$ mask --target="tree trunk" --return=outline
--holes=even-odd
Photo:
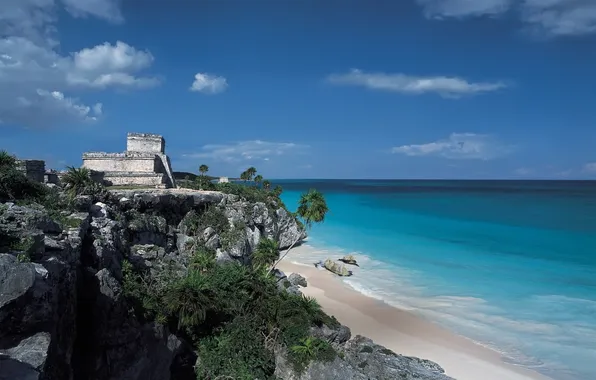
[[[272,273],[276,266],[290,251],[301,239],[300,236],[299,238],[295,240],[282,256],[277,260],[269,271],[268,274]]]

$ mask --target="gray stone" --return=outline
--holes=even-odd
[[[90,207],[90,210],[92,217],[97,218],[106,218],[110,215],[108,206],[102,202],[98,202],[96,203]]]
[[[292,273],[288,278],[288,279],[292,285],[307,287],[307,282],[305,278],[299,274],[297,273]]]

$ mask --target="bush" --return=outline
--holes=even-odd
[[[130,264],[123,266],[124,282],[124,294],[142,318],[153,319],[168,324],[173,331],[183,334],[195,344],[200,358],[196,369],[198,379],[212,379],[218,376],[230,376],[237,379],[272,378],[275,367],[272,350],[275,344],[290,348],[302,345],[309,336],[311,326],[333,320],[321,311],[320,306],[312,299],[279,291],[274,277],[236,263],[221,265],[203,265],[203,260],[213,253],[200,248],[191,261],[191,269],[183,277],[165,276],[153,280],[149,274],[135,273]],[[304,369],[311,360],[327,360],[335,355],[333,349],[324,342],[315,341],[316,354],[305,356],[301,349],[290,349],[288,359],[298,369]]]
[[[267,331],[262,322],[255,316],[242,315],[237,317],[218,331],[216,335],[203,340],[199,343],[197,351],[199,358],[196,370],[198,379],[213,379],[225,376],[240,380],[267,379],[273,379],[273,373],[275,369],[275,362],[273,353],[265,347],[265,339]]]
[[[217,234],[222,234],[230,229],[229,223],[222,209],[216,205],[210,204],[204,211],[200,212],[192,211],[185,216],[183,224],[192,235],[200,235],[207,227],[213,227]]]
[[[31,180],[16,168],[16,160],[7,154],[0,152],[0,201],[4,202],[8,201],[25,200],[35,200],[43,196],[45,192],[45,187],[41,184]]]

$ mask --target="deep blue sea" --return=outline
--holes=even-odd
[[[310,257],[291,256],[291,260],[305,263],[349,253],[357,254],[361,266],[355,275],[345,280],[355,289],[399,307],[410,310],[501,353],[512,363],[532,368],[558,380],[596,380],[596,182],[550,181],[376,181],[354,180],[274,180],[284,188],[283,200],[291,210],[295,210],[300,193],[314,187],[325,194],[330,211],[326,221],[311,230],[309,244],[319,251]]]

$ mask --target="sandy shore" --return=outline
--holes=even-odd
[[[350,327],[353,335],[359,334],[371,338],[377,343],[387,347],[400,354],[428,359],[440,364],[448,375],[458,380],[545,380],[549,378],[531,370],[505,363],[497,352],[481,346],[464,337],[460,336],[409,312],[398,309],[378,300],[366,296],[354,290],[328,271],[322,271],[315,268],[291,263],[291,256],[300,255],[308,255],[309,247],[298,247],[277,266],[288,275],[296,272],[307,278],[308,286],[301,291],[306,295],[315,297],[327,313],[335,316],[341,323]]]

